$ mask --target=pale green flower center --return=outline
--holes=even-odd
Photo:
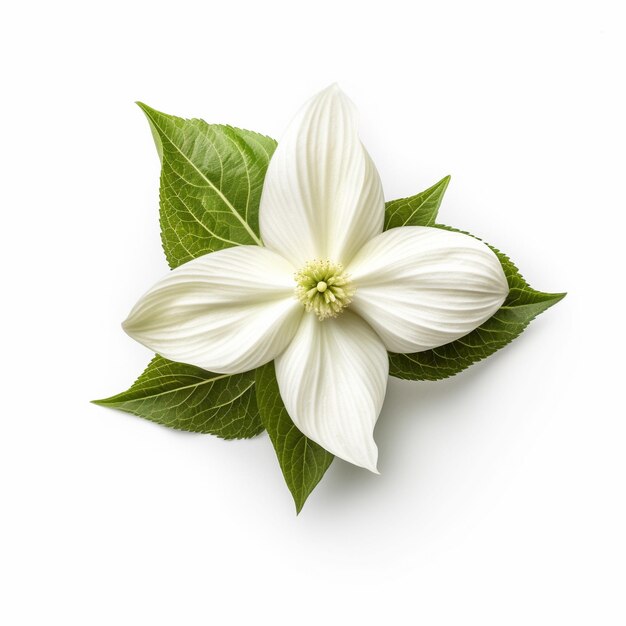
[[[298,298],[304,305],[307,311],[315,313],[320,320],[337,316],[350,303],[355,291],[342,265],[328,260],[315,260],[307,262],[295,275],[296,285],[296,294]]]

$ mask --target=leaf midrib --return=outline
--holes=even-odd
[[[435,194],[440,190],[437,186],[431,193],[425,196],[419,206],[412,211],[411,215],[406,218],[401,226],[406,226],[409,222]],[[430,226],[435,220],[435,218],[430,218],[425,226]],[[410,204],[410,202],[406,204]]]
[[[211,383],[232,376],[229,374],[224,374],[213,378],[202,380],[201,382],[189,384],[184,386],[173,389],[168,390],[157,393],[144,396],[132,399],[122,400],[117,401],[119,402],[129,402],[150,399],[158,397],[163,395],[180,392],[191,388],[195,388],[205,384]],[[246,389],[249,389],[251,385]]]
[[[158,130],[199,175],[216,193],[221,198],[224,203],[245,228],[257,245],[262,246],[262,242],[242,216],[238,212],[220,189],[209,179],[205,175],[188,157],[177,145],[150,113],[148,113],[151,120],[158,129]]]

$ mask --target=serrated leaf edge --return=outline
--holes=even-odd
[[[158,131],[162,136],[166,138],[181,156],[198,174],[207,184],[220,198],[248,233],[256,244],[262,246],[263,244],[261,240],[246,221],[239,213],[228,199],[218,187],[208,178],[203,173],[172,140],[154,118],[151,114],[153,112],[163,115],[168,115],[150,107],[138,101],[138,106],[144,111],[150,122]]]

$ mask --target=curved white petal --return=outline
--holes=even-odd
[[[159,354],[169,359],[198,366],[217,373],[238,373],[255,368],[275,358],[287,345],[296,331],[302,312],[302,306],[294,297],[293,267],[276,253],[258,246],[239,246],[218,251],[195,259],[173,270],[146,293],[133,308],[122,327],[130,336]]]
[[[308,261],[318,258],[346,264],[364,243],[382,231],[384,218],[384,201],[379,175],[358,137],[356,107],[337,86],[333,85],[315,96],[304,105],[287,129],[271,159],[264,184],[260,208],[260,230],[265,245],[279,253],[299,267]]]
[[[500,263],[488,246],[471,236],[430,227],[407,226],[388,230],[366,244],[359,252],[347,269],[356,289],[350,309],[364,318],[380,336],[389,351],[403,353],[416,352],[431,349],[455,340],[467,334],[494,314],[506,298],[509,288]]]
[[[303,316],[299,329],[290,345],[275,361],[276,373],[282,399],[291,418],[301,432],[330,452],[349,462],[376,472],[377,448],[373,438],[373,430],[384,400],[388,375],[388,356],[384,346],[374,331],[357,316],[345,311],[339,318],[320,321],[312,314],[308,313]]]

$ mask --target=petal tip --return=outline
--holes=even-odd
[[[376,459],[373,463],[369,461],[365,462],[353,463],[364,469],[376,475],[380,475],[380,472],[377,467],[377,462]]]
[[[329,96],[329,99],[337,105],[344,107],[353,116],[357,116],[357,107],[343,89],[339,86],[338,82],[334,82],[319,93],[317,97]]]
[[[355,466],[366,470],[376,475],[381,475],[377,467],[377,458],[371,459],[361,459],[340,454],[335,451],[332,453],[339,458],[350,464]]]
[[[360,458],[356,457],[345,459],[350,462],[379,476],[380,473],[377,467],[378,457],[378,449],[374,441],[371,441],[371,447],[363,454],[359,455]]]
[[[131,320],[130,316],[121,322],[121,327],[126,334],[130,335],[131,333]]]
[[[124,332],[131,338],[136,340],[137,323],[136,317],[131,313],[125,320],[121,322],[121,327]]]
[[[506,275],[498,259],[498,264],[500,265],[501,273],[499,284],[500,289],[499,294],[502,300],[501,304],[505,301],[509,294],[510,290],[510,286]]]

